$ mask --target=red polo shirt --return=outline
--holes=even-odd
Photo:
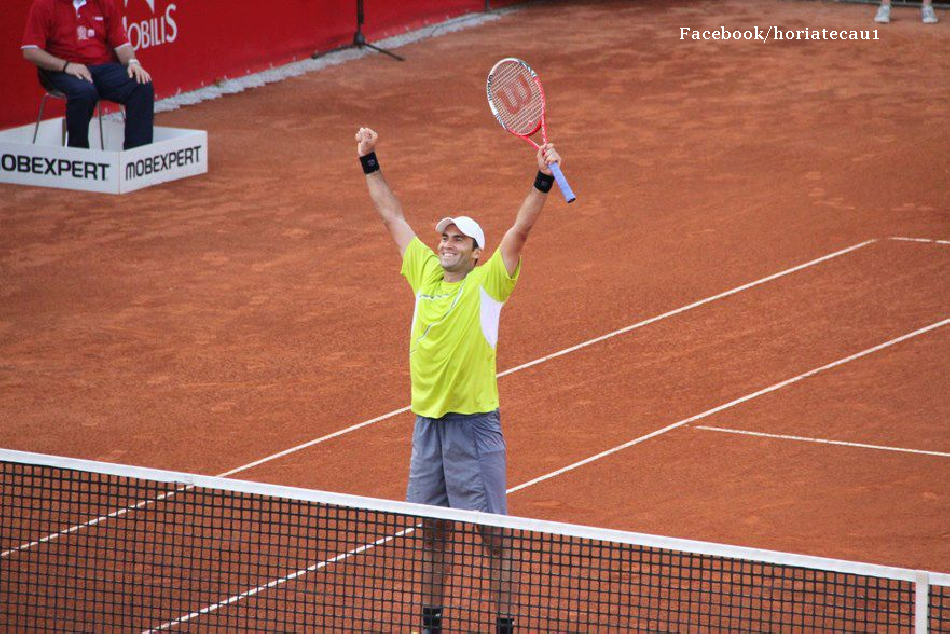
[[[113,0],[89,0],[77,10],[71,0],[34,0],[29,13],[21,47],[38,47],[65,61],[86,64],[100,64],[116,61],[114,49],[130,42]]]

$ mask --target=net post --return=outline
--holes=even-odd
[[[925,571],[917,571],[915,583],[915,634],[926,634],[929,630],[929,592],[930,582],[929,573]]]

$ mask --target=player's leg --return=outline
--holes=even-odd
[[[447,490],[451,507],[498,514],[506,514],[506,449],[499,412],[496,411],[468,416],[445,417],[445,442],[443,448],[445,459]],[[501,529],[481,527],[480,532],[487,556],[493,607],[497,616],[498,632],[514,632],[513,603],[515,570],[509,538]]]
[[[419,416],[416,420],[413,436],[409,478],[406,497],[408,502],[441,506],[449,506],[443,465],[442,442],[442,429],[439,421]],[[424,520],[421,532],[422,539],[421,570],[419,593],[422,625],[424,634],[438,634],[441,630],[441,623],[444,600],[444,580],[446,572],[446,555],[450,552],[451,523],[434,520]]]
[[[480,533],[489,559],[490,581],[490,588],[494,612],[497,616],[497,634],[512,634],[514,630],[513,605],[514,581],[514,564],[509,534],[503,529],[495,527],[481,526]]]
[[[112,63],[88,67],[102,98],[124,105],[126,110],[125,149],[153,143],[154,109],[154,88],[151,82],[140,84],[134,79],[128,76],[128,69],[119,63]]]
[[[922,5],[921,12],[922,22],[926,24],[933,24],[939,21],[935,14],[932,4],[932,0],[924,0]]]
[[[444,597],[445,577],[448,569],[446,558],[451,556],[452,523],[447,521],[427,519],[422,522],[422,571],[420,583],[420,600],[422,608],[422,634],[440,634],[442,630],[442,620],[445,601]]]
[[[48,74],[51,83],[66,95],[65,119],[68,138],[68,147],[89,148],[88,133],[90,121],[100,98],[99,92],[92,82],[60,72],[54,72]]]

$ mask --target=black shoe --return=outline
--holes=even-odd
[[[422,634],[441,634],[442,630],[442,608],[424,607],[422,615]]]

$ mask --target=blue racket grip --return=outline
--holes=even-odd
[[[548,164],[549,169],[551,170],[560,189],[567,203],[572,203],[576,198],[576,197],[567,180],[561,171],[557,162]]]

